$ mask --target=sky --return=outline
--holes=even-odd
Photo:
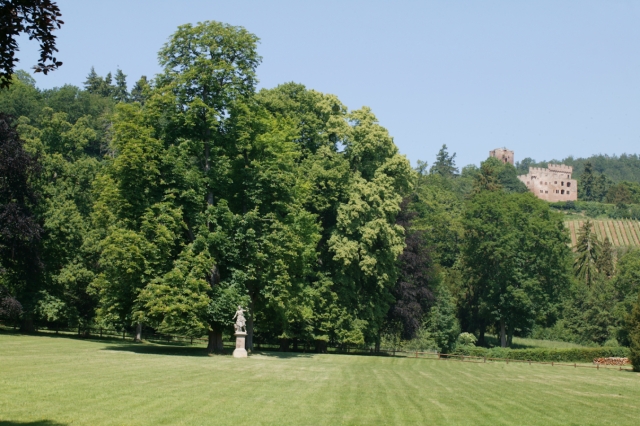
[[[68,84],[81,86],[93,65],[100,76],[122,68],[131,86],[142,74],[151,77],[158,73],[157,52],[179,25],[213,20],[244,27],[261,39],[258,50],[264,60],[258,69],[259,87],[269,88],[291,81],[304,84],[308,88],[337,95],[350,110],[369,105],[402,152],[415,164],[418,159],[432,164],[441,145],[446,144],[459,166],[481,163],[492,149],[503,146],[515,151],[516,162],[530,156],[537,161],[603,154],[639,153],[640,139],[640,1],[632,1],[386,1],[275,1],[117,0],[103,1],[57,0],[65,24],[57,33],[58,58],[64,66],[46,76],[34,74],[39,88],[50,88]],[[18,69],[29,70],[37,61],[37,43],[21,38]]]

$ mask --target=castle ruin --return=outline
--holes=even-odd
[[[553,164],[548,164],[547,168],[530,167],[528,175],[521,175],[517,178],[522,181],[527,187],[532,192],[539,198],[550,202],[565,201],[577,201],[577,180],[571,178],[573,169],[572,166]],[[490,151],[490,156],[497,158],[504,163],[514,164],[514,152],[505,148],[500,148]]]
[[[509,163],[514,166],[514,151],[506,149],[507,148],[498,148],[491,151],[490,152],[490,157],[492,157],[496,158],[500,160],[504,163]]]

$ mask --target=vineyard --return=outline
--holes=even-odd
[[[604,220],[592,220],[593,228],[600,241],[604,241],[606,236],[614,247],[640,247],[640,222],[629,220],[620,220],[606,219]],[[565,221],[565,225],[569,229],[571,238],[571,245],[575,247],[579,232],[585,221],[583,220]]]

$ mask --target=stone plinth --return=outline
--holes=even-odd
[[[236,339],[236,347],[233,353],[233,357],[238,358],[245,358],[248,356],[247,352],[245,348],[245,344],[246,332],[237,332],[235,333]]]

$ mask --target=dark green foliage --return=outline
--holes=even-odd
[[[35,157],[25,150],[24,142],[19,136],[13,124],[13,117],[0,113],[0,286],[8,287],[8,291],[30,307],[33,307],[33,300],[38,289],[37,277],[42,267],[39,256],[42,227],[34,211],[38,200],[33,184],[39,177],[41,166]]]
[[[390,307],[387,320],[392,324],[399,324],[401,328],[401,338],[410,339],[414,338],[422,323],[423,319],[433,297],[434,274],[433,265],[426,239],[426,232],[412,229],[412,221],[416,214],[408,211],[409,200],[405,199],[402,204],[402,209],[396,221],[405,229],[405,247],[398,259],[400,266],[399,277],[392,291],[395,301]],[[433,328],[440,329],[435,324]]]
[[[628,325],[630,342],[630,360],[632,363],[634,371],[640,371],[640,294],[627,321]]]
[[[431,168],[430,171],[431,174],[438,174],[441,176],[446,178],[455,176],[458,172],[458,169],[455,165],[455,159],[456,153],[449,155],[446,144],[443,144],[442,148],[441,148],[436,157],[436,161]]]
[[[464,215],[465,238],[462,245],[462,270],[465,278],[464,291],[459,304],[472,315],[463,322],[463,329],[472,332],[479,329],[482,337],[485,327],[498,324],[504,346],[517,329],[528,329],[537,318],[546,316],[550,301],[555,300],[568,285],[568,263],[570,252],[566,244],[568,237],[560,216],[550,211],[548,205],[531,194],[508,194],[502,191],[482,191],[469,200]]]
[[[52,33],[65,23],[60,19],[61,15],[57,4],[50,0],[14,0],[12,1],[1,1],[0,8],[0,89],[8,87],[11,83],[15,64],[18,60],[15,56],[15,52],[19,50],[16,38],[23,33],[31,40],[35,39],[39,42],[40,58],[33,70],[47,74],[63,64],[54,57],[56,50],[56,36]]]
[[[496,358],[525,361],[549,362],[588,363],[592,363],[595,358],[610,357],[629,357],[629,349],[621,347],[583,348],[555,349],[537,348],[531,349],[489,348],[462,346],[457,348],[454,354],[491,358]]]

